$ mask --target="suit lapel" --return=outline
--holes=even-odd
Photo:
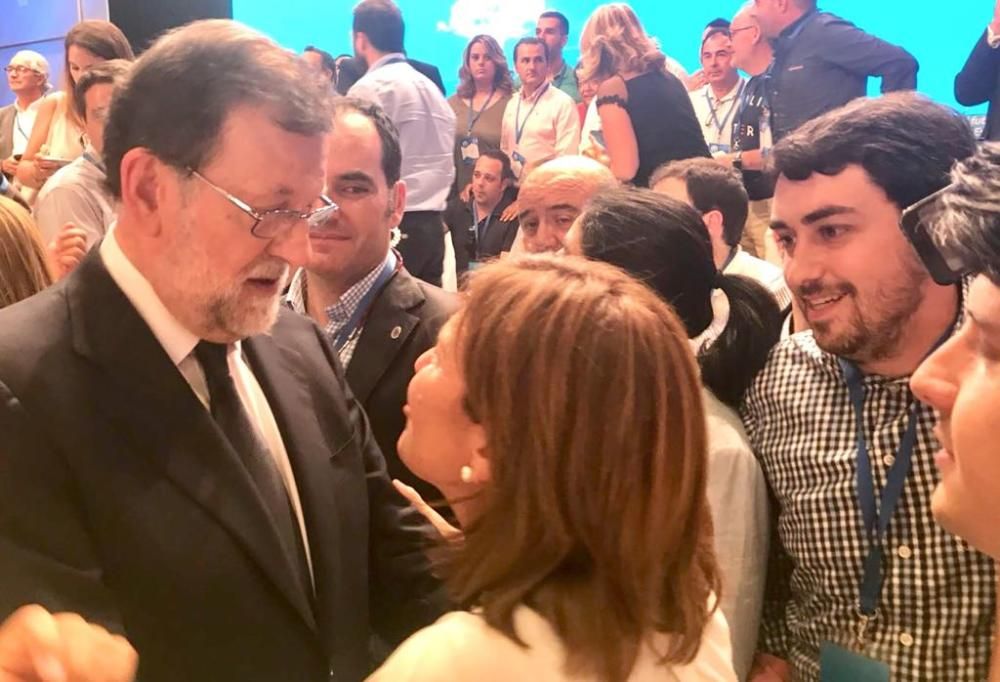
[[[243,344],[252,369],[265,394],[280,431],[294,474],[304,516],[316,591],[317,616],[322,633],[332,635],[330,624],[334,619],[331,606],[340,602],[334,578],[341,574],[340,559],[342,549],[339,540],[338,519],[339,513],[336,503],[336,482],[329,462],[353,437],[353,432],[345,431],[326,436],[320,426],[320,411],[331,409],[316,404],[308,388],[314,379],[310,380],[308,366],[297,349],[282,345],[271,336],[257,336]]]
[[[424,302],[425,298],[415,280],[404,268],[394,275],[380,296],[376,298],[346,373],[348,383],[359,402],[365,404],[375,387],[418,324],[419,318],[410,312]]]
[[[111,278],[100,259],[98,249],[93,249],[67,284],[75,350],[101,367],[104,379],[98,387],[102,407],[113,424],[133,442],[128,454],[143,453],[180,489],[228,531],[313,630],[316,626],[308,601],[302,593],[285,558],[278,536],[253,484],[239,457],[226,441],[209,414],[137,311]]]

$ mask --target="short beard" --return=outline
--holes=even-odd
[[[856,289],[853,285],[845,284],[838,288],[822,288],[848,294],[855,306],[845,330],[839,334],[833,333],[827,323],[820,322],[813,325],[814,338],[819,346],[825,351],[861,364],[883,361],[897,354],[906,330],[906,326],[924,301],[923,287],[927,276],[914,258],[904,257],[898,280],[886,279],[874,291],[869,302],[859,300]],[[800,288],[799,294],[810,294],[818,291],[807,283]]]

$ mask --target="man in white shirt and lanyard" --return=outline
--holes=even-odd
[[[519,40],[514,49],[515,69],[523,85],[508,103],[504,115],[501,132],[501,150],[510,157],[515,176],[520,178],[526,166],[555,157],[577,154],[580,135],[580,121],[575,103],[569,95],[552,86],[548,79],[548,54],[546,45],[541,39],[528,37]]]
[[[445,251],[443,213],[455,175],[453,154],[456,122],[455,114],[435,84],[408,64],[403,49],[404,24],[399,8],[390,0],[364,0],[355,7],[353,23],[354,47],[357,58],[369,66],[366,74],[351,87],[347,94],[376,103],[386,112],[397,128],[402,148],[402,178],[407,187],[406,210],[399,227],[402,234],[399,249],[408,270],[417,277],[435,285],[441,286]]]
[[[16,172],[18,160],[27,146],[41,102],[48,88],[49,63],[40,53],[23,49],[15,54],[5,69],[7,76],[9,88],[16,98],[14,103],[0,109],[0,158],[3,173],[12,178]]]
[[[103,132],[115,87],[127,76],[131,65],[129,61],[115,59],[96,64],[79,76],[74,93],[73,105],[84,122],[88,145],[83,155],[55,173],[43,186],[36,199],[34,214],[37,225],[46,244],[69,224],[84,232],[87,250],[101,239],[115,219],[115,200],[105,186],[107,174],[103,158]]]
[[[733,120],[746,82],[732,63],[733,53],[729,29],[724,27],[711,27],[704,34],[701,51],[701,62],[707,85],[690,93],[696,116],[702,124],[705,138],[713,157],[729,153],[732,147]]]

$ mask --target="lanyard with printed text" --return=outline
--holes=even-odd
[[[521,139],[528,120],[535,109],[535,108],[549,86],[547,82],[539,91],[535,97],[530,109],[522,122],[520,118],[520,109],[523,96],[519,96],[515,113],[515,145],[519,145]]]
[[[355,335],[359,333],[369,312],[375,300],[392,277],[402,266],[402,261],[391,248],[380,272],[372,286],[358,304],[347,323],[334,338],[334,346],[339,353]]]
[[[473,105],[473,99],[470,98],[468,107],[469,107],[468,115],[467,136],[470,136],[474,127],[491,102],[496,91],[494,88],[481,108],[478,112],[475,112]]]
[[[722,135],[727,123],[730,119],[739,103],[745,86],[745,81],[741,81],[736,94],[730,105],[724,118],[720,121],[718,117],[718,111],[713,105],[710,93],[710,88],[706,88],[705,93],[705,97],[711,116],[711,122],[715,127],[717,131],[717,135]]]

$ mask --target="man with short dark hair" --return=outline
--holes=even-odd
[[[568,41],[569,27],[569,21],[563,13],[556,11],[546,11],[541,14],[537,21],[535,32],[536,37],[542,40],[546,45],[548,56],[548,78],[554,87],[566,93],[577,103],[582,102],[575,70],[568,65],[563,56],[564,49]]]
[[[815,0],[754,0],[755,13],[765,37],[770,40],[774,48],[774,60],[769,69],[769,97],[772,108],[772,121],[775,140],[780,140],[805,122],[866,94],[868,77],[882,77],[882,93],[915,88],[918,63],[907,51],[869,34],[837,16],[817,9]]]
[[[938,448],[935,411],[916,400],[907,383],[922,359],[961,325],[965,302],[962,285],[941,286],[932,281],[898,226],[902,210],[946,185],[952,165],[976,149],[967,121],[953,111],[916,95],[899,93],[876,99],[856,101],[808,123],[774,147],[773,160],[777,179],[771,222],[785,252],[785,277],[811,330],[791,336],[777,345],[747,396],[743,412],[748,435],[761,462],[778,507],[777,528],[760,639],[759,673],[769,669],[781,679],[838,679],[843,673],[859,679],[979,681],[987,677],[996,588],[993,563],[938,527],[931,515],[930,498],[940,478],[932,459]]]
[[[338,210],[323,193],[331,94],[300,59],[265,37],[229,20],[193,22],[160,38],[137,62],[113,100],[103,142],[110,190],[121,199],[117,224],[60,285],[0,312],[0,586],[0,619],[27,602],[74,613],[128,638],[139,654],[143,681],[362,680],[371,670],[368,645],[373,633],[393,644],[440,615],[439,587],[423,555],[425,526],[393,489],[376,443],[332,349],[315,324],[280,305],[290,268],[304,265],[310,253],[309,232]]]
[[[73,107],[83,121],[88,143],[83,155],[54,174],[41,189],[35,200],[35,219],[44,242],[49,243],[68,223],[84,232],[87,250],[100,240],[115,219],[115,200],[106,187],[106,173],[103,157],[103,133],[114,90],[126,77],[131,67],[131,62],[116,59],[98,63],[90,67],[79,76],[74,91]]]
[[[500,150],[482,150],[474,166],[470,184],[469,201],[457,202],[449,209],[446,221],[452,229],[456,259],[456,270],[459,275],[511,250],[518,231],[518,221],[516,217],[506,220],[502,216],[515,199],[514,177],[509,158]]]
[[[376,104],[350,97],[336,100],[327,157],[327,192],[340,209],[323,225],[310,232],[312,254],[307,264],[294,275],[287,297],[289,305],[298,312],[309,316],[324,330],[345,369],[347,381],[368,416],[375,438],[385,456],[389,475],[417,489],[426,500],[441,500],[441,493],[412,474],[399,459],[395,446],[406,422],[402,410],[416,359],[434,345],[439,330],[458,305],[455,296],[411,276],[390,244],[390,234],[402,218],[406,201],[406,187],[401,178],[401,150],[394,125]]]
[[[580,138],[580,119],[573,99],[548,81],[548,47],[541,38],[524,37],[515,44],[514,53],[515,68],[522,85],[507,104],[502,123],[500,148],[510,158],[515,177],[520,179],[526,166],[538,163],[544,159],[577,154]]]
[[[738,174],[708,158],[693,158],[669,163],[656,170],[650,180],[650,187],[655,191],[691,205],[701,213],[711,240],[714,261],[718,270],[726,274],[746,276],[760,283],[773,294],[780,308],[788,308],[791,303],[791,294],[778,267],[747,253],[740,246],[748,211],[748,197]]]
[[[733,122],[746,83],[732,63],[733,51],[729,27],[710,27],[704,32],[701,45],[700,60],[706,84],[701,88],[690,93],[695,114],[703,126],[702,130],[711,155],[715,157],[729,153],[732,149]]]
[[[367,73],[351,87],[348,94],[376,103],[384,110],[397,128],[402,149],[402,178],[407,188],[407,206],[400,227],[402,238],[398,249],[413,276],[438,286],[442,283],[445,230],[442,216],[455,174],[453,152],[456,121],[454,112],[435,85],[408,63],[403,49],[404,25],[400,9],[390,0],[363,0],[354,9],[354,46],[356,55],[367,67]]]
[[[320,74],[332,84],[336,84],[337,65],[333,56],[329,53],[312,45],[308,45],[304,49],[301,56],[317,74]]]

